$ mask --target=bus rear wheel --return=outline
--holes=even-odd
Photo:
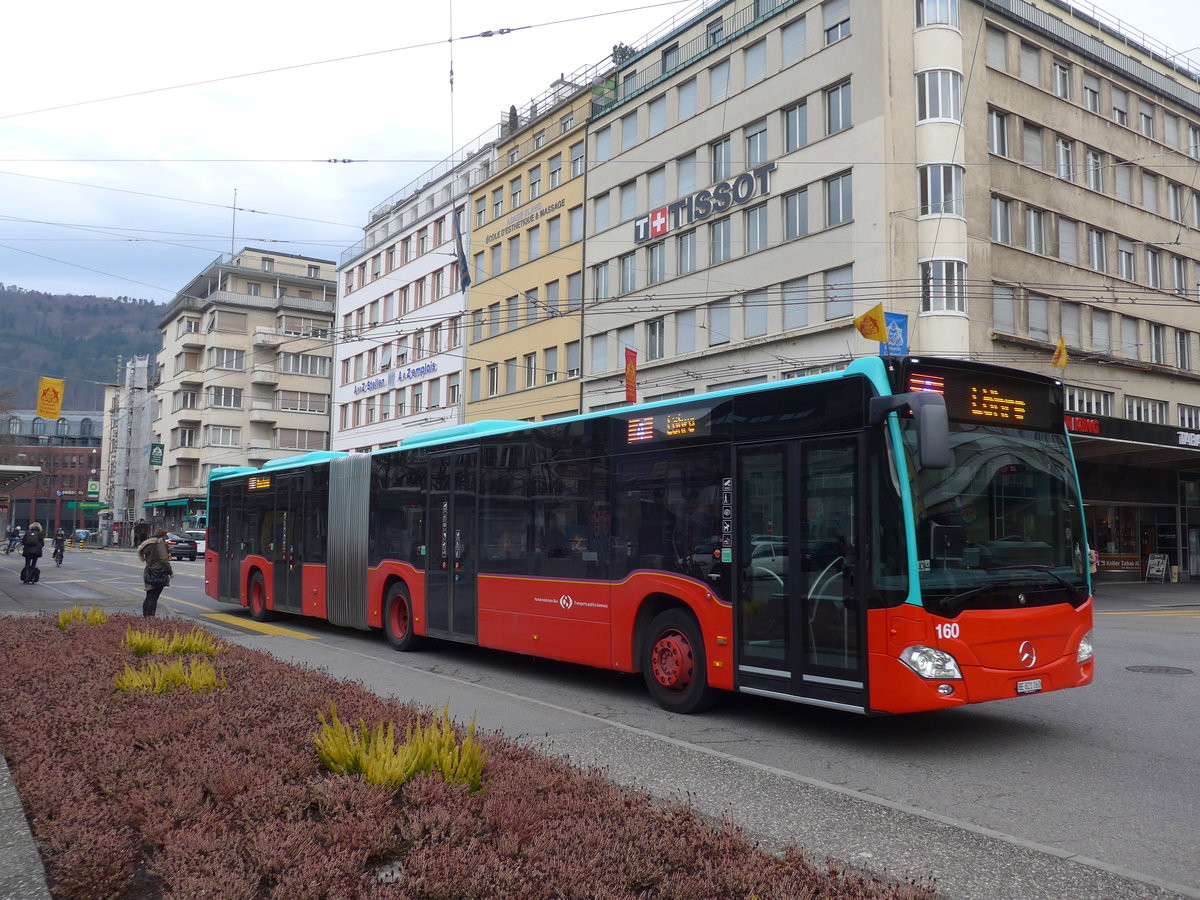
[[[249,602],[249,607],[252,619],[261,622],[266,621],[271,618],[271,611],[267,609],[265,582],[261,572],[255,572],[251,577],[248,588]]]
[[[419,648],[420,640],[414,633],[414,619],[411,601],[407,588],[401,583],[397,582],[391,586],[385,600],[383,620],[384,629],[391,647],[399,651],[411,651]]]
[[[714,693],[707,683],[707,673],[704,649],[698,625],[690,614],[680,609],[668,609],[656,616],[650,625],[642,651],[642,670],[649,692],[658,704],[669,711],[685,714],[701,711],[711,705],[714,699]]]

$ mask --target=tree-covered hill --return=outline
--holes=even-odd
[[[158,324],[165,307],[152,301],[128,297],[105,297],[49,294],[0,283],[0,370],[3,398],[9,408],[32,409],[40,376],[66,379],[64,407],[71,410],[101,410],[103,405],[103,385],[119,381],[118,363],[136,355],[156,354],[162,344]]]

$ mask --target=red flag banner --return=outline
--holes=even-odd
[[[636,379],[637,353],[633,348],[626,348],[625,353],[625,376],[626,398],[627,402],[632,403],[636,403],[637,394]]]

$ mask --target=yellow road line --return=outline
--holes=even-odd
[[[1200,618],[1200,610],[1194,610],[1190,611],[1108,611],[1098,612],[1097,615],[1118,616],[1136,616],[1159,617],[1183,617]]]
[[[304,634],[293,630],[254,621],[254,620],[222,613],[209,613],[202,617],[265,634],[288,636],[303,640],[318,639],[315,635]]]

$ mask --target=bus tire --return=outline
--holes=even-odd
[[[408,590],[402,582],[396,582],[391,586],[385,599],[383,621],[384,630],[388,640],[393,649],[404,652],[418,649],[420,645],[420,638],[414,634],[414,619],[411,601]]]
[[[660,612],[650,624],[641,652],[643,675],[650,694],[658,704],[669,711],[681,714],[698,712],[710,706],[715,698],[713,689],[708,686],[705,652],[698,625],[690,613],[677,607]]]
[[[248,603],[252,619],[261,622],[269,620],[273,615],[267,607],[267,603],[265,581],[261,572],[255,571],[251,576],[248,587]]]

